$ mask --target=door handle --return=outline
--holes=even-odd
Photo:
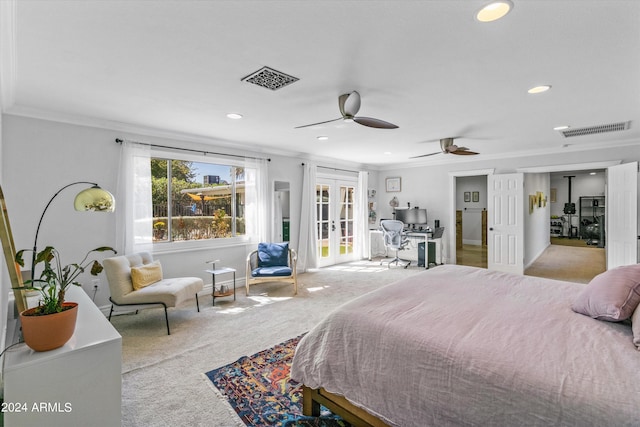
[[[332,231],[335,231],[336,230],[335,225],[335,221],[332,220],[332,225],[331,223]]]
[[[494,230],[493,227],[490,227],[489,230],[492,231]]]

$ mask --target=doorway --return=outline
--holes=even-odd
[[[356,182],[334,179],[318,178],[316,186],[317,226],[318,234],[317,249],[319,260],[319,266],[323,267],[349,261],[354,258],[354,220],[355,202]]]
[[[274,181],[273,208],[273,235],[271,240],[274,242],[290,242],[290,236],[290,183],[287,181]]]
[[[461,176],[456,178],[456,264],[483,268],[487,268],[487,175],[475,175],[473,176]]]

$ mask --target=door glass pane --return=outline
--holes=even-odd
[[[329,191],[330,189],[328,185],[317,185],[316,188],[318,238],[317,247],[318,253],[321,258],[326,258],[330,256],[330,229],[329,206],[330,202]]]
[[[353,252],[353,203],[354,199],[353,197],[355,188],[350,186],[340,186],[340,254],[349,254]]]

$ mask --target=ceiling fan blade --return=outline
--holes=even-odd
[[[461,150],[460,148],[456,150],[449,153],[451,154],[460,155],[476,155],[480,153],[469,151],[468,149],[466,150]]]
[[[410,157],[410,159],[417,158],[425,157],[434,155],[439,154],[441,154],[441,152],[437,152],[433,153],[427,154],[415,156]]]
[[[341,118],[335,119],[330,120],[316,123],[305,125],[294,127],[294,129],[296,129],[314,126],[318,125],[332,122],[340,120],[343,120],[342,116]]]
[[[339,101],[340,110],[343,116],[351,118],[355,116],[358,112],[360,108],[361,104],[361,99],[359,93],[356,91],[354,91],[349,94],[341,95]]]
[[[381,120],[373,118],[363,117],[354,117],[353,120],[359,124],[369,127],[375,128],[386,129],[393,129],[398,128],[398,126],[388,122]]]

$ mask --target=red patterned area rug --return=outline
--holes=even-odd
[[[302,335],[250,356],[243,357],[232,363],[205,373],[212,383],[227,399],[238,415],[247,426],[264,426],[301,427],[305,426],[330,427],[346,427],[350,424],[325,410],[320,418],[302,416],[302,385],[290,379],[290,369],[296,347]]]

